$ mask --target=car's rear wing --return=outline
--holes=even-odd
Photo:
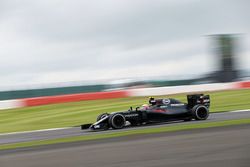
[[[207,107],[208,109],[210,106],[210,97],[209,95],[199,94],[194,94],[190,95],[187,95],[188,106],[189,108],[193,108],[195,105],[200,104],[201,104]]]

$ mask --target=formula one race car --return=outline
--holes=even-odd
[[[206,120],[209,115],[210,99],[209,95],[197,94],[187,95],[187,99],[188,103],[183,103],[175,99],[170,98],[162,99],[155,99],[151,97],[148,104],[141,107],[137,107],[134,111],[131,106],[128,111],[109,113],[103,113],[97,117],[97,121],[93,124],[89,124],[81,125],[81,128],[84,129],[88,128],[92,130],[106,130],[110,128],[115,129],[119,129],[123,128],[129,124],[132,126],[136,126],[144,124],[161,122],[181,120],[187,121],[191,121],[192,119],[199,120]]]

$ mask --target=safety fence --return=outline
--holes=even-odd
[[[151,96],[166,95],[184,93],[191,93],[209,91],[217,91],[237,89],[243,89],[250,88],[250,81],[245,81],[243,82],[221,83],[204,84],[198,85],[171,86],[167,87],[145,88],[132,89],[117,91],[104,92],[84,93],[71,94],[67,95],[48,96],[29,98],[18,99],[6,100],[0,101],[0,109],[9,109],[23,107],[36,106],[52,104],[61,103],[81,101],[89,100],[106,99],[119,98],[139,96]]]

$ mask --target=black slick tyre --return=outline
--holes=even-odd
[[[103,118],[105,118],[103,117],[110,115],[107,113],[102,113],[104,114],[100,114],[97,118],[97,121],[101,120]]]
[[[203,105],[197,105],[193,107],[192,112],[193,116],[195,120],[205,120],[207,119],[209,115],[209,111],[207,107]]]
[[[114,129],[120,129],[124,127],[126,123],[126,119],[125,119],[124,115],[118,113],[111,115],[109,118],[109,125]]]

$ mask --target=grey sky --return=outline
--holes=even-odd
[[[130,0],[94,0],[90,1],[84,0],[2,0],[0,4],[0,75],[0,87],[5,87],[19,85],[45,84],[49,83],[88,80],[105,80],[119,78],[137,78],[157,76],[184,76],[202,74],[215,69],[211,54],[208,35],[222,33],[241,33],[243,50],[239,53],[243,61],[240,62],[240,68],[244,69],[249,68],[250,60],[250,4],[248,0]]]

